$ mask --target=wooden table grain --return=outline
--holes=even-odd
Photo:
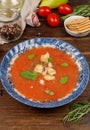
[[[10,96],[4,89],[0,81],[0,130],[90,130],[90,113],[89,113],[85,116],[83,118],[79,123],[74,125],[70,123],[64,124],[61,121],[61,120],[69,110],[69,107],[74,103],[80,102],[83,101],[90,101],[90,80],[85,90],[77,99],[70,103],[61,107],[50,109],[39,109],[28,106],[25,105],[17,101]],[[88,36],[81,38],[76,38],[71,36],[65,32],[63,25],[63,23],[61,23],[60,27],[57,27],[53,28],[48,26],[45,19],[41,18],[40,17],[41,26],[36,28],[35,28],[28,26],[26,28],[21,38],[18,40],[14,42],[2,45],[0,45],[0,63],[5,55],[12,47],[25,40],[38,37],[47,37],[56,38],[68,42],[76,47],[85,57],[90,67],[90,33]],[[69,2],[73,7],[77,5],[87,3],[85,2],[90,2],[90,0],[70,0]]]

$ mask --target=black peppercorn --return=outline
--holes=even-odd
[[[22,28],[16,23],[14,24],[10,24],[4,25],[1,27],[0,28],[0,34],[3,39],[8,40],[13,40],[20,36],[21,32],[22,32]]]

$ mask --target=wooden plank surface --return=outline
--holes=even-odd
[[[4,89],[1,83],[0,81],[0,130],[89,130],[90,128],[90,113],[89,113],[77,124],[73,125],[69,123],[65,124],[62,123],[61,120],[69,110],[69,107],[74,103],[90,100],[90,80],[85,90],[77,99],[70,103],[64,106],[52,109],[39,109],[27,106],[23,104],[22,104],[14,99],[9,95],[7,93]],[[40,18],[41,26],[37,28],[33,28],[28,26],[26,27],[25,31],[20,39],[14,42],[2,45],[0,45],[0,61],[1,63],[2,59],[7,52],[8,51],[14,46],[23,41],[29,39],[37,37],[47,37],[56,38],[68,42],[80,50],[83,54],[87,60],[90,68],[90,33],[88,36],[81,38],[76,38],[71,36],[65,32],[62,22],[60,26],[61,27],[57,27],[53,28],[48,26],[45,20],[46,19]],[[90,2],[90,0],[70,0],[70,2],[69,2],[73,7],[77,5],[87,3],[85,2]]]

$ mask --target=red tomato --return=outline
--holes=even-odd
[[[50,13],[47,17],[47,21],[50,26],[54,27],[59,25],[60,23],[60,18],[57,14],[53,13]]]
[[[47,17],[49,13],[50,15],[51,11],[51,8],[47,6],[43,6],[39,8],[37,12],[39,16],[43,17]]]
[[[72,13],[73,9],[70,5],[66,4],[61,4],[58,8],[59,13],[65,15]]]

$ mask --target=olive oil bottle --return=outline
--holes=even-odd
[[[15,10],[20,11],[21,10],[24,3],[24,0],[0,0],[0,10],[6,9],[5,10],[7,11],[3,13],[6,13],[3,15],[7,15],[9,18],[12,14],[12,11],[8,10],[9,9],[17,9]]]
[[[25,0],[0,0],[0,9],[4,9],[8,8],[11,9],[9,8],[16,9],[19,11],[20,11],[23,5],[24,1]]]

